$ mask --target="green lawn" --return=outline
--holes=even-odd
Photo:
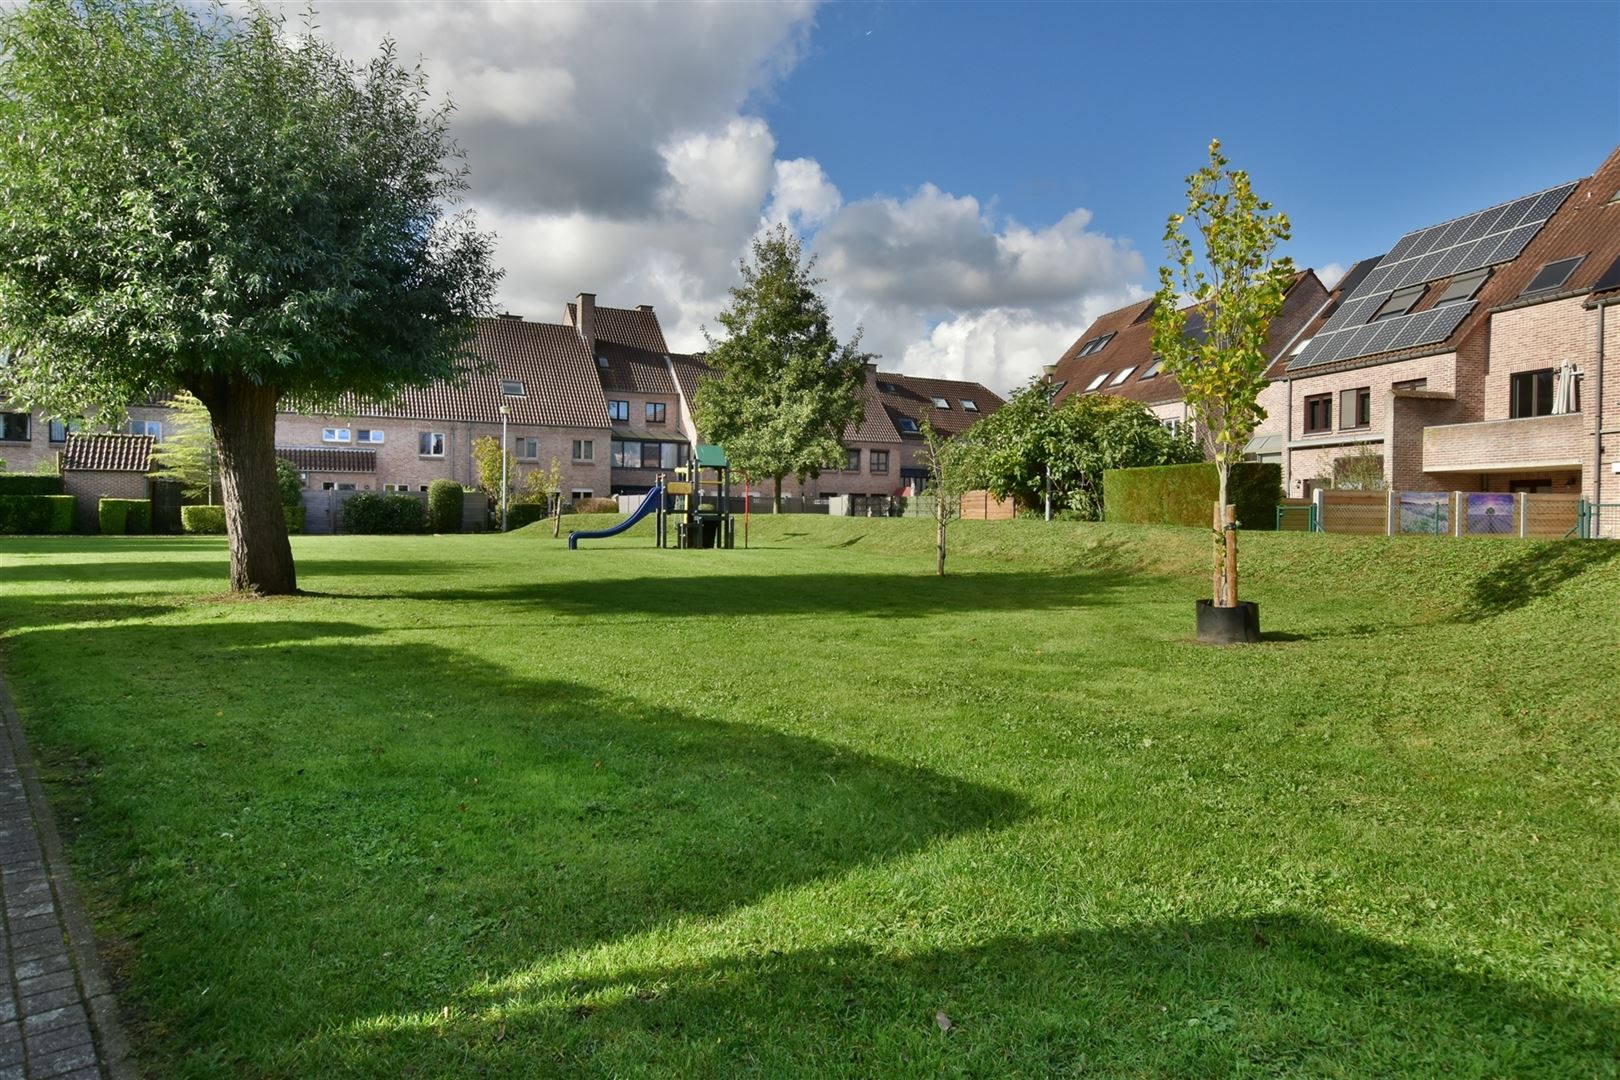
[[[1262,605],[1266,643],[1226,650],[1191,643],[1192,602],[1209,584],[1200,532],[1031,523],[961,524],[952,577],[933,579],[928,522],[792,518],[754,523],[751,551],[655,551],[645,531],[573,553],[538,528],[507,536],[297,539],[303,598],[241,603],[222,597],[224,546],[213,539],[0,539],[0,646],[148,1076],[159,1077],[678,1075],[839,1076],[1617,1076],[1620,1056],[1620,546],[1246,534],[1242,588]]]

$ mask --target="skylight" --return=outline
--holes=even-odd
[[[1417,302],[1427,288],[1427,284],[1418,284],[1395,290],[1369,321],[1377,321],[1406,314]]]
[[[964,411],[973,412],[979,411],[978,407],[975,401],[971,399],[960,399],[960,405]]]
[[[1136,369],[1134,365],[1120,371],[1114,378],[1109,386],[1118,386],[1125,382]]]
[[[1487,267],[1455,276],[1433,306],[1439,307],[1472,299],[1491,272]]]
[[[1142,373],[1139,381],[1153,378],[1159,375],[1163,360],[1162,356],[1155,356],[1150,364]]]
[[[525,397],[525,392],[524,385],[521,381],[511,380],[502,380],[502,395],[509,397]]]
[[[1092,339],[1083,344],[1077,355],[1082,357],[1096,354],[1102,350],[1116,334],[1111,332]]]
[[[1103,372],[1095,377],[1089,385],[1085,388],[1086,392],[1095,390],[1102,385],[1104,381],[1108,378],[1109,372]]]
[[[1520,295],[1527,296],[1558,290],[1563,287],[1571,275],[1587,255],[1583,254],[1578,256],[1544,264]]]
[[[933,404],[936,408],[950,410],[950,404],[945,397],[935,396],[931,399]]]
[[[908,417],[902,417],[898,419],[899,429],[902,434],[915,434],[919,432],[919,427],[915,420]]]

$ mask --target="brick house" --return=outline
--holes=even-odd
[[[1190,422],[1190,412],[1176,378],[1160,371],[1160,359],[1153,350],[1151,318],[1156,301],[1150,298],[1102,315],[1082,334],[1047,373],[1055,389],[1053,401],[1058,404],[1076,395],[1094,393],[1125,397],[1142,403],[1164,424],[1177,428]],[[1282,309],[1269,328],[1266,354],[1275,362],[1286,357],[1328,303],[1330,294],[1313,270],[1298,271],[1286,291]],[[1282,386],[1275,381],[1261,394],[1260,403],[1266,413],[1245,453],[1252,460],[1281,461],[1286,398]],[[1188,309],[1187,330],[1189,337],[1202,340],[1204,315],[1196,304]]]
[[[148,475],[151,469],[152,436],[115,433],[87,434],[69,431],[64,439],[59,461],[64,493],[76,497],[76,529],[87,532],[99,531],[99,502],[101,498],[149,499],[151,486]]]

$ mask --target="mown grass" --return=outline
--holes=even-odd
[[[242,603],[222,597],[224,546],[212,540],[61,538],[0,541],[0,646],[149,1075],[168,1077],[667,1075],[1614,1076],[1620,1068],[1620,704],[1620,546],[1245,535],[1243,591],[1262,603],[1265,643],[1217,650],[1187,640],[1206,575],[1201,532],[1019,522],[957,525],[951,577],[933,579],[927,521],[753,519],[749,551],[655,551],[644,529],[570,553],[541,526],[504,536],[296,540],[304,598]]]

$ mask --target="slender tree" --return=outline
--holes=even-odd
[[[208,408],[190,392],[182,391],[164,403],[172,412],[171,430],[151,448],[153,464],[161,471],[161,478],[178,482],[187,497],[204,500],[214,506],[220,471],[218,450]]]
[[[867,356],[858,350],[860,333],[842,346],[834,339],[825,302],[817,290],[823,280],[813,277],[814,258],[805,259],[799,237],[780,224],[753,241],[752,260],[740,263],[742,284],[731,289],[731,304],[717,317],[727,336],[719,342],[710,337],[707,361],[720,375],[699,387],[694,405],[698,427],[707,441],[723,445],[733,467],[742,475],[773,480],[773,511],[781,512],[782,479],[791,474],[802,480],[844,461],[843,434],[862,419],[861,390]]]
[[[1214,540],[1213,604],[1226,608],[1237,604],[1236,522],[1228,498],[1229,467],[1238,460],[1265,412],[1258,402],[1269,363],[1265,350],[1270,322],[1281,309],[1294,270],[1290,258],[1275,258],[1276,247],[1290,237],[1289,219],[1255,194],[1246,171],[1231,169],[1217,139],[1209,144],[1209,164],[1187,178],[1188,204],[1185,213],[1171,215],[1164,235],[1171,263],[1162,267],[1153,315],[1153,347],[1163,358],[1163,371],[1178,378],[1197,431],[1219,474],[1219,498],[1213,510]],[[1186,298],[1202,306],[1205,324],[1202,341],[1186,335]]]
[[[928,472],[930,492],[933,498],[933,515],[936,527],[936,576],[945,576],[946,568],[948,529],[951,522],[960,516],[963,495],[967,488],[968,471],[965,466],[966,444],[954,441],[936,429],[931,422],[931,417],[925,413],[919,427],[924,440],[924,462]]]
[[[467,188],[464,164],[448,133],[449,108],[431,105],[422,74],[402,67],[390,42],[363,66],[346,61],[308,28],[298,35],[263,7],[239,15],[174,0],[38,0],[0,13],[0,343],[14,355],[0,372],[0,395],[61,415],[116,414],[127,402],[180,386],[206,405],[217,442],[233,591],[291,593],[297,580],[276,487],[274,436],[277,409],[289,403],[330,410],[348,393],[376,400],[453,375],[470,339],[472,316],[488,311],[498,274],[490,267],[491,239],[450,209]]]

